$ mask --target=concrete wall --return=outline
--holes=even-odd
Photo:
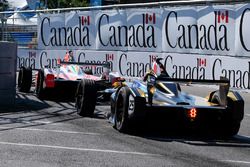
[[[3,111],[3,109],[10,109],[14,108],[16,91],[16,71],[17,45],[16,43],[4,42],[0,42],[0,111]]]

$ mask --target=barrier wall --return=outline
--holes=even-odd
[[[250,41],[249,37],[250,17],[250,4],[246,4],[222,5],[199,5],[172,7],[174,6],[162,6],[150,8],[128,9],[95,10],[91,11],[73,11],[65,13],[53,14],[41,14],[38,18],[38,48],[41,50],[57,50],[61,49],[82,50],[100,50],[148,52],[167,53],[181,53],[204,54],[219,55],[242,56],[250,57]]]
[[[15,103],[16,87],[16,72],[17,44],[15,43],[4,42],[0,42],[0,51],[1,49],[0,56],[0,110],[12,108],[13,107]]]
[[[164,63],[169,74],[174,78],[199,79],[219,79],[220,75],[229,78],[231,87],[246,89],[250,89],[250,58],[244,58],[225,56],[192,54],[172,53],[141,52],[104,51],[96,51],[74,50],[73,52],[76,62],[87,62],[100,63],[107,61],[111,63],[112,70],[120,73],[123,77],[130,78],[142,78],[151,67],[152,61],[157,57],[161,57],[163,58],[162,62]],[[52,67],[52,68],[57,66],[57,60],[60,59],[62,60],[67,50],[18,50],[17,67],[25,66],[29,66],[34,69],[38,69],[44,66]],[[96,67],[93,72],[100,75],[103,69],[100,67]]]
[[[165,5],[151,7],[129,8],[120,8],[105,10],[100,9],[83,11],[75,11],[53,14],[42,14],[38,15],[38,50],[19,50],[17,66],[30,66],[35,69],[45,66],[55,67],[58,58],[62,59],[67,50],[73,50],[75,58],[78,62],[98,62],[109,61],[112,66],[112,70],[117,71],[123,76],[129,78],[133,78],[142,77],[151,67],[152,61],[157,57],[162,57],[167,70],[171,76],[175,78],[198,79],[219,79],[220,76],[224,76],[230,79],[231,87],[246,89],[250,89],[250,37],[250,3],[219,4],[221,5],[209,3],[205,5],[194,4],[190,5],[169,6]],[[98,74],[102,72],[102,68],[98,68],[94,71]]]

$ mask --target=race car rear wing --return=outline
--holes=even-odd
[[[71,65],[78,65],[93,66],[102,66],[107,68],[110,69],[111,67],[109,62],[103,63],[89,63],[83,62],[85,63],[81,62],[69,62],[61,61],[60,64]]]
[[[227,95],[229,91],[230,83],[229,79],[228,79],[224,77],[220,77],[220,80],[210,80],[206,79],[202,80],[192,79],[178,79],[166,77],[162,77],[160,76],[156,78],[156,81],[165,82],[170,82],[183,83],[196,84],[213,85],[219,85],[219,88],[218,95],[220,99],[219,100],[220,105],[222,106],[226,106],[227,104]]]

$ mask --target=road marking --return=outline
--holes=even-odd
[[[247,114],[245,115],[250,117],[250,114]]]
[[[98,149],[82,148],[71,147],[59,146],[44,145],[40,145],[24,143],[18,143],[4,142],[0,142],[0,144],[5,145],[17,146],[34,147],[46,148],[53,149],[61,149],[70,150],[83,151],[88,152],[86,151],[93,152],[99,152],[108,153],[125,154],[135,155],[146,156],[158,156],[162,157],[164,155],[156,154],[147,153],[139,152],[132,152],[124,151],[112,150]]]
[[[48,121],[30,121],[31,123],[35,123],[48,124],[52,124],[54,122]]]
[[[63,133],[72,134],[76,134],[91,135],[103,135],[99,133],[85,132],[69,131],[56,130],[40,129],[30,128],[14,127],[0,127],[1,130],[19,130],[34,131],[48,132]]]
[[[250,161],[244,161],[230,160],[220,160],[223,162],[237,163],[242,164],[250,164]]]

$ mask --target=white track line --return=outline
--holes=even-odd
[[[12,130],[18,130],[33,131],[48,132],[63,133],[72,134],[76,134],[91,135],[103,135],[99,133],[84,132],[70,131],[54,130],[42,129],[28,128],[12,127],[0,127],[0,129],[5,130],[3,129],[9,130],[7,129]]]
[[[231,160],[220,160],[223,162],[235,163],[240,164],[250,164],[250,161],[245,161]]]
[[[135,155],[146,156],[164,156],[159,154],[154,154],[139,152],[130,152],[124,151],[112,150],[98,149],[82,148],[70,147],[58,146],[44,145],[40,145],[24,143],[18,143],[4,142],[0,142],[1,145],[6,145],[17,146],[34,147],[47,148],[52,149],[56,149],[73,150],[79,151],[92,152],[97,152],[108,153],[125,154]]]
[[[245,115],[250,117],[250,114],[245,114]]]

